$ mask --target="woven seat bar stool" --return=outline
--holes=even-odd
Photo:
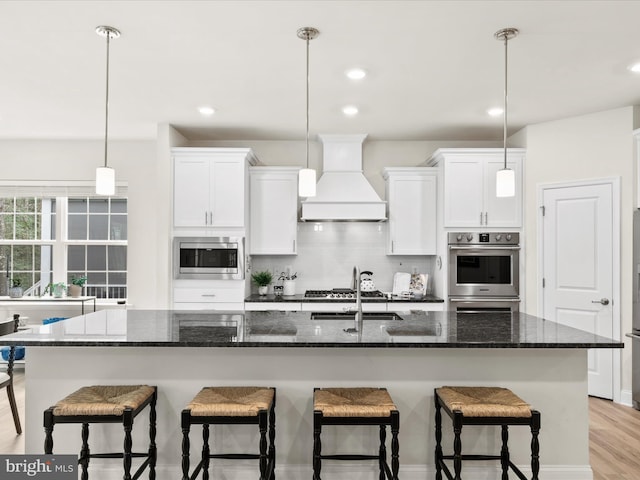
[[[399,444],[398,440],[399,426],[399,413],[389,393],[383,388],[314,388],[313,452],[313,480],[320,480],[322,459],[335,460],[379,460],[380,480],[397,480],[399,468]],[[380,442],[378,455],[346,454],[321,455],[321,434],[323,425],[380,425],[379,436]],[[391,445],[391,468],[387,462],[386,441],[386,425],[391,427],[392,438]]]
[[[182,449],[182,480],[194,480],[202,470],[202,480],[208,480],[210,459],[258,459],[260,480],[275,480],[275,417],[276,389],[267,387],[251,387],[243,386],[204,387],[181,413],[181,425],[183,434]],[[212,453],[209,444],[209,425],[232,425],[234,424],[257,424],[260,436],[258,454],[242,453]],[[200,461],[190,475],[190,445],[189,434],[191,425],[202,425],[203,445]],[[269,439],[267,446],[267,430]]]
[[[541,422],[540,412],[531,409],[530,405],[516,395],[509,389],[497,387],[469,387],[447,386],[435,389],[435,428],[436,446],[435,450],[436,480],[441,480],[443,472],[448,480],[461,480],[462,460],[500,460],[503,480],[508,479],[509,468],[522,480],[528,479],[511,460],[508,447],[508,427],[512,425],[522,425],[529,426],[531,431],[531,458],[532,480],[539,480],[539,445],[538,438]],[[499,455],[462,455],[461,433],[463,425],[501,426],[502,449]],[[442,421],[441,408],[445,411],[453,421],[454,441],[453,445],[454,451],[453,455],[444,455],[441,444],[442,436]],[[453,460],[454,473],[451,472],[443,460]]]
[[[155,442],[156,432],[156,413],[157,387],[144,385],[103,385],[83,387],[69,395],[44,412],[45,443],[44,444],[45,454],[53,454],[53,430],[55,424],[82,424],[82,446],[78,462],[81,467],[81,480],[89,479],[88,471],[90,458],[123,458],[124,480],[137,479],[149,466],[149,479],[154,480],[157,451]],[[124,429],[124,445],[123,452],[109,453],[91,453],[88,445],[90,423],[121,423]],[[132,439],[131,435],[134,419],[146,406],[150,406],[149,417],[149,445],[147,453],[132,453]],[[143,462],[132,475],[131,471],[133,458],[145,458]]]

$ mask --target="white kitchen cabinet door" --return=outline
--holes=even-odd
[[[446,227],[474,227],[482,225],[484,210],[483,200],[484,194],[484,166],[481,159],[457,156],[446,161],[444,169],[444,223]]]
[[[208,225],[210,198],[209,171],[210,171],[209,160],[204,157],[191,157],[185,158],[175,157],[174,180],[174,226],[179,227],[203,227]]]
[[[385,169],[383,175],[386,180],[386,194],[389,210],[387,255],[436,255],[436,232],[437,176],[435,169],[423,168],[390,167]]]
[[[250,191],[251,195],[250,222],[251,226],[250,231],[251,240],[250,247],[250,254],[259,255],[291,255],[297,253],[297,218],[298,202],[297,187],[298,167],[251,167],[250,172]]]
[[[238,158],[218,158],[210,161],[210,209],[211,213],[210,226],[217,227],[244,227],[245,197],[245,183],[244,174],[245,170],[244,159]]]
[[[491,159],[486,161],[485,166],[485,183],[486,187],[484,200],[485,210],[485,221],[484,225],[490,227],[520,227],[522,223],[522,181],[521,162],[507,159],[507,164],[508,168],[514,170],[516,184],[514,197],[496,197],[496,173],[504,168],[504,156],[500,159]]]

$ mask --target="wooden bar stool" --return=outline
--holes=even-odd
[[[78,462],[81,466],[81,480],[88,480],[88,469],[90,458],[123,458],[124,480],[139,477],[148,465],[149,469],[149,479],[155,479],[156,451],[155,439],[156,435],[156,415],[157,387],[144,385],[106,386],[99,385],[80,388],[44,412],[45,441],[44,446],[45,454],[53,454],[53,433],[54,425],[60,423],[82,424],[82,447]],[[121,423],[124,428],[124,451],[115,453],[90,453],[89,442],[89,423]],[[150,405],[149,422],[149,447],[147,453],[133,453],[131,435],[134,419],[147,405]],[[131,474],[132,458],[146,458],[133,475]]]
[[[509,467],[522,480],[527,480],[523,473],[511,462],[508,447],[508,427],[512,425],[526,425],[530,427],[532,436],[531,445],[531,466],[533,474],[532,480],[539,480],[539,447],[538,436],[540,428],[540,413],[508,389],[497,387],[468,387],[447,386],[435,389],[435,421],[436,443],[435,455],[436,471],[436,480],[441,480],[443,471],[448,480],[461,480],[462,460],[501,460],[502,480],[507,479]],[[500,455],[462,455],[461,429],[464,425],[501,426],[502,446]],[[441,444],[442,437],[441,418],[442,407],[453,421],[454,441],[454,455],[443,455]],[[452,475],[444,460],[453,460],[454,474]]]
[[[315,388],[314,393],[313,456],[313,480],[320,480],[321,466],[322,459],[339,460],[359,460],[368,459],[379,460],[380,479],[397,480],[399,467],[399,445],[398,441],[399,423],[399,413],[387,390],[382,388]],[[321,434],[323,425],[380,425],[380,445],[378,455],[345,454],[321,455]],[[391,469],[386,458],[386,425],[391,427],[392,438],[391,445]]]
[[[260,480],[275,480],[275,414],[276,388],[238,386],[240,387],[206,387],[200,391],[182,412],[181,421],[183,435],[182,450],[182,480],[195,480],[202,469],[204,480],[209,479],[209,460],[213,458],[232,459],[259,459]],[[257,424],[260,432],[259,454],[235,453],[211,453],[209,445],[209,425],[231,425],[234,424]],[[189,454],[190,446],[189,434],[191,425],[203,425],[203,447],[200,461],[191,474],[189,474],[190,462]],[[268,428],[269,444],[267,449],[267,430]]]

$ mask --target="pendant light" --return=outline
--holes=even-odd
[[[113,27],[107,26],[98,26],[95,30],[97,34],[106,38],[106,86],[105,109],[105,127],[104,150],[104,166],[96,168],[96,194],[101,195],[115,195],[115,170],[107,165],[108,140],[108,111],[109,89],[109,47],[111,38],[118,38],[120,35],[120,31]]]
[[[298,193],[300,197],[314,197],[316,194],[316,171],[309,168],[309,42],[318,36],[319,32],[316,28],[310,27],[304,27],[297,30],[297,36],[306,41],[306,168],[299,170],[298,187]]]
[[[494,33],[495,39],[504,41],[504,101],[503,124],[503,142],[504,164],[503,169],[499,170],[496,175],[496,197],[515,197],[515,172],[507,167],[507,107],[508,77],[507,73],[508,67],[508,41],[518,35],[519,31],[515,28],[504,28]]]

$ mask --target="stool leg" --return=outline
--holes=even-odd
[[[509,434],[507,425],[501,425],[501,435],[502,441],[501,456],[502,480],[508,480],[509,459],[508,440]]]
[[[150,442],[148,454],[149,458],[149,480],[155,480],[156,476],[156,472],[155,470],[157,459],[156,432],[156,424],[157,418],[156,411],[157,389],[154,389],[154,393],[150,404],[149,423],[149,436]]]
[[[44,412],[44,422],[45,435],[44,450],[45,454],[53,454],[53,438],[52,434],[54,426],[53,406]]]
[[[398,480],[399,462],[399,443],[398,439],[399,427],[399,412],[395,410],[391,412],[391,430],[392,434],[391,451],[391,461],[392,480]]]
[[[202,461],[202,465],[203,473],[202,480],[209,480],[210,449],[209,444],[209,424],[203,424],[203,428],[202,432],[203,436]]]
[[[276,402],[275,389],[274,391],[274,396],[272,404],[269,413],[269,446],[268,457],[271,463],[272,467],[270,480],[275,480],[275,464],[276,460],[275,445],[275,400]]]
[[[81,476],[81,480],[88,480],[88,471],[89,459],[90,451],[88,443],[89,431],[89,423],[83,423],[82,426],[81,436],[82,440],[82,446],[80,454],[80,462],[82,469]]]
[[[258,420],[260,437],[259,444],[259,460],[260,480],[268,480],[266,476],[267,472],[267,423],[268,415],[266,410],[261,410],[258,414]]]
[[[126,408],[123,414],[123,422],[125,437],[124,435],[124,440],[123,463],[124,473],[123,480],[131,480],[132,450],[132,439],[131,435],[133,423],[133,414],[131,408]]]
[[[443,453],[441,444],[442,438],[442,418],[441,407],[439,401],[438,395],[435,393],[435,438],[436,442],[435,453],[436,480],[442,480],[442,469],[441,464]]]
[[[454,411],[453,425],[454,435],[454,453],[453,457],[454,465],[454,480],[461,480],[462,455],[461,454],[462,446],[461,441],[462,419],[462,413],[459,411]]]
[[[539,480],[538,473],[539,475],[539,447],[538,436],[541,424],[540,412],[534,410],[532,411],[531,430],[532,435],[531,448],[531,464],[533,476],[532,475],[532,480]]]
[[[182,444],[182,480],[189,480],[189,453],[190,447],[189,434],[191,422],[190,417],[190,410],[183,410],[181,416],[181,426],[183,435]]]
[[[380,430],[379,435],[380,439],[379,456],[379,469],[380,471],[379,476],[379,480],[386,480],[386,473],[384,467],[386,460],[386,425],[380,425]]]
[[[313,439],[313,480],[321,480],[320,474],[321,470],[321,440],[322,418],[322,412],[318,411],[314,411]]]

